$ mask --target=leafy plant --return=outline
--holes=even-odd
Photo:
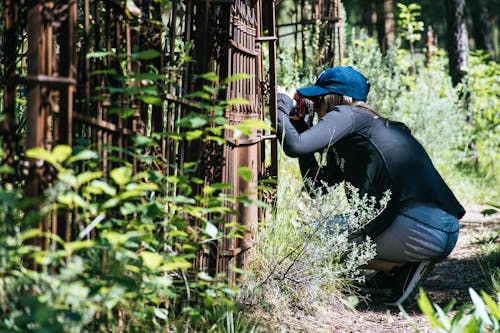
[[[353,281],[361,278],[359,267],[375,257],[374,245],[370,239],[353,239],[353,235],[378,211],[378,203],[372,198],[360,198],[355,190],[346,184],[347,189],[353,191],[353,200],[348,202],[341,186],[318,190],[314,199],[302,191],[303,185],[297,170],[297,165],[281,154],[277,204],[260,232],[260,240],[256,247],[256,254],[251,264],[252,276],[247,279],[242,286],[238,303],[245,309],[250,309],[260,317],[264,314],[268,325],[277,325],[275,318],[285,321],[288,311],[301,311],[308,313],[320,305],[338,306],[348,304],[353,307],[357,299],[343,297],[342,292],[347,290]]]
[[[409,43],[410,53],[413,64],[414,62],[414,56],[415,52],[414,47],[414,43],[421,40],[422,33],[424,30],[424,23],[418,20],[421,14],[420,12],[421,8],[420,4],[412,3],[408,4],[410,5],[405,5],[401,3],[396,3],[400,11],[398,17],[398,26],[400,30],[400,36]],[[413,65],[413,73],[416,73],[415,65]]]
[[[469,293],[473,304],[467,304],[463,306],[454,313],[452,311],[455,303],[452,302],[443,308],[436,304],[431,303],[424,291],[420,288],[418,303],[419,307],[428,319],[434,332],[446,333],[451,332],[469,333],[476,332],[498,332],[500,329],[500,298],[496,301],[482,290],[480,296],[471,288],[469,288]]]

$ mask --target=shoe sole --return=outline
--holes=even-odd
[[[417,286],[419,282],[425,274],[429,272],[433,265],[431,261],[422,261],[415,272],[406,289],[399,299],[394,302],[386,303],[386,305],[395,306],[403,305],[402,304],[414,291],[415,287]]]

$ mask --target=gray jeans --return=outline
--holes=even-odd
[[[439,261],[447,257],[452,251],[458,239],[459,229],[458,219],[454,216],[434,206],[423,203],[412,202],[404,205],[399,214],[391,225],[381,234],[374,239],[377,247],[377,259],[395,262],[416,262],[424,260],[428,260]]]

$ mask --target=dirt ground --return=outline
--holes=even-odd
[[[486,271],[488,263],[492,265],[500,266],[499,253],[493,254],[491,258],[486,258],[482,247],[481,237],[485,238],[486,232],[500,229],[500,212],[484,217],[480,212],[489,207],[477,205],[466,205],[467,212],[461,221],[461,233],[455,249],[447,259],[437,264],[432,272],[420,285],[426,292],[431,301],[443,307],[453,299],[457,301],[454,309],[458,309],[463,303],[470,303],[468,288],[472,287],[478,292],[482,290],[491,291],[491,277]],[[310,316],[297,318],[295,323],[288,323],[288,328],[281,332],[345,332],[354,333],[358,332],[383,333],[432,332],[427,318],[420,311],[415,301],[404,309],[409,317],[405,316],[396,308],[389,308],[385,306],[367,306],[363,308],[341,313],[325,309],[325,313],[316,313]],[[492,258],[497,258],[495,262]]]

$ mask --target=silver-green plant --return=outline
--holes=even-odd
[[[304,184],[298,175],[295,163],[282,155],[278,189],[278,200],[274,212],[265,225],[260,235],[260,240],[256,247],[256,254],[252,266],[253,276],[241,288],[241,302],[265,308],[268,313],[282,313],[287,309],[294,307],[308,311],[318,305],[331,304],[339,305],[346,302],[346,298],[342,294],[354,280],[361,280],[360,267],[375,257],[375,246],[370,239],[355,238],[362,227],[387,203],[388,195],[380,202],[372,198],[358,196],[356,189],[348,184],[343,184],[352,194],[352,198],[347,200],[342,185],[318,190],[312,198],[304,189]]]

